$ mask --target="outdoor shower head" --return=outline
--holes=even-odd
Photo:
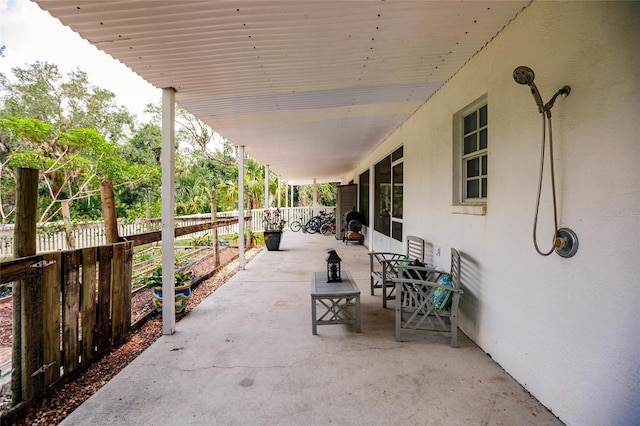
[[[535,77],[535,73],[531,68],[524,66],[520,66],[515,69],[513,73],[513,77],[516,82],[520,84],[524,84],[529,85],[534,81]]]
[[[534,82],[535,77],[535,73],[531,68],[524,66],[518,66],[513,72],[513,77],[515,81],[519,84],[528,85],[534,98],[537,105],[540,113],[544,112],[544,105],[540,94]]]

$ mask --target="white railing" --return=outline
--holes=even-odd
[[[36,239],[36,249],[38,253],[64,250],[68,249],[64,228],[60,223],[43,227],[38,227]],[[76,248],[92,247],[106,244],[104,222],[87,222],[74,224],[73,234]],[[287,221],[287,228],[292,221],[297,220],[304,223],[321,211],[332,212],[334,207],[321,206],[317,207],[298,207],[280,208],[282,217]],[[132,222],[119,221],[119,235],[124,236],[134,235],[152,231],[158,231],[161,227],[161,219],[154,219],[150,220],[140,219]],[[0,228],[0,258],[13,257],[13,225]],[[203,214],[179,217],[175,219],[177,226],[187,226],[210,221],[211,214]],[[263,232],[262,215],[264,209],[254,209],[251,213],[251,232]],[[238,234],[238,223],[218,228],[218,235]],[[237,217],[237,211],[217,212],[217,217]],[[210,231],[204,231],[200,233],[187,235],[179,238],[186,239],[205,234]]]

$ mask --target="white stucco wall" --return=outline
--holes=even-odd
[[[537,2],[529,6],[394,134],[354,170],[353,178],[398,146],[404,144],[404,233],[420,235],[443,252],[429,260],[447,268],[449,247],[454,246],[463,253],[463,286],[461,329],[531,393],[566,423],[583,425],[640,424],[640,76],[640,2]],[[512,71],[521,64],[532,68],[545,103],[562,85],[571,85],[571,96],[557,100],[552,112],[560,225],[574,229],[581,245],[575,257],[566,259],[554,254],[544,258],[534,251],[531,235],[540,155],[541,119],[528,88],[513,82]],[[486,93],[489,102],[489,178],[487,212],[485,217],[452,213],[452,115]],[[548,174],[545,178],[539,228],[542,249],[549,248],[552,231]],[[371,239],[374,250],[398,245],[376,234]]]

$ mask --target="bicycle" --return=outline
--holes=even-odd
[[[290,227],[291,231],[296,232],[300,231],[300,230],[302,227],[303,226],[299,220],[295,220],[290,223]]]
[[[331,215],[323,211],[322,211],[317,215],[312,217],[304,223],[300,220],[292,221],[290,224],[290,229],[295,232],[301,230],[305,233],[311,233],[309,234],[319,233],[323,224],[327,223]]]
[[[335,212],[332,213],[324,215],[323,219],[323,222],[320,228],[320,231],[323,235],[334,234],[336,233],[336,219]]]
[[[323,235],[334,234],[336,233],[336,226],[335,221],[329,223],[325,223],[321,226],[320,231]]]

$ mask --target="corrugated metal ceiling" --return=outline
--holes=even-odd
[[[338,181],[364,156],[380,144],[466,62],[498,33],[529,1],[158,1],[89,1],[37,0],[38,4],[93,44],[123,63],[158,88],[175,87],[177,102],[204,121],[236,145],[245,145],[247,153],[292,183],[309,183],[315,178],[319,181]]]

